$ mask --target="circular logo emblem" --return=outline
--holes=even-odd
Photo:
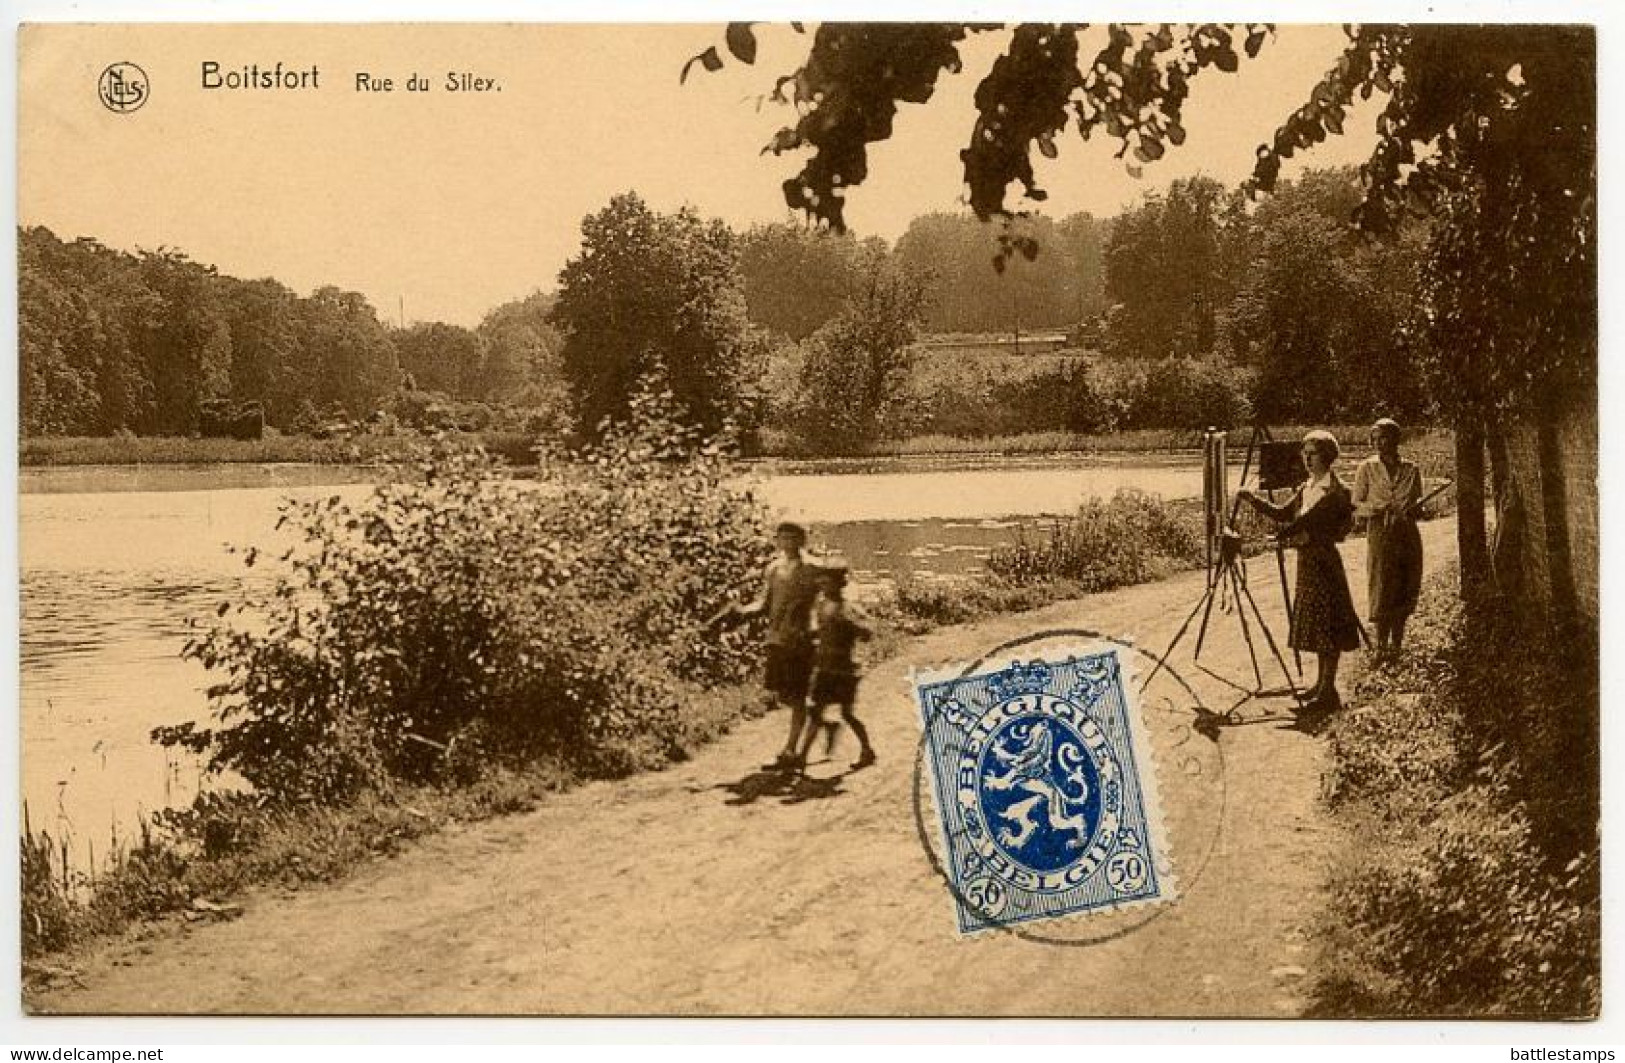
[[[130,113],[140,108],[146,101],[149,91],[147,74],[137,64],[126,62],[118,62],[110,65],[102,72],[98,85],[99,98],[106,108],[116,113]]]

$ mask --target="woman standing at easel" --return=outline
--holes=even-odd
[[[1335,684],[1341,654],[1360,647],[1361,631],[1337,545],[1346,537],[1352,526],[1353,506],[1348,489],[1332,469],[1340,450],[1333,434],[1319,429],[1304,435],[1302,454],[1309,479],[1290,500],[1278,506],[1243,488],[1236,496],[1279,523],[1281,539],[1299,554],[1289,643],[1294,649],[1317,654],[1318,665],[1316,681],[1304,697],[1306,711],[1331,711],[1341,706]]]
[[[1416,521],[1421,509],[1422,479],[1418,465],[1399,456],[1400,428],[1395,421],[1384,417],[1372,427],[1372,443],[1377,452],[1358,466],[1352,498],[1358,515],[1368,519],[1368,613],[1376,631],[1376,648],[1379,655],[1401,650],[1405,625],[1417,605],[1423,564],[1422,544]]]

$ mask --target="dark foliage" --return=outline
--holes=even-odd
[[[19,350],[22,428],[25,435],[185,434],[199,430],[203,407],[214,403],[260,404],[266,423],[285,431],[319,408],[340,419],[370,415],[396,386],[398,371],[393,341],[361,295],[324,287],[303,300],[273,281],[240,281],[170,250],[127,255],[85,238],[66,244],[42,227],[20,231]]]
[[[760,507],[728,483],[733,472],[723,448],[676,424],[671,396],[634,397],[629,420],[575,460],[551,463],[542,489],[509,481],[483,452],[443,449],[418,466],[416,478],[381,486],[367,503],[351,506],[331,498],[286,506],[284,517],[302,540],[283,560],[287,567],[267,594],[221,604],[219,622],[200,629],[185,651],[222,677],[209,692],[218,724],[160,729],[157,740],[208,754],[211,769],[235,771],[270,801],[342,801],[394,781],[420,781],[457,773],[459,762],[555,755],[588,773],[616,773],[670,756],[690,690],[740,679],[752,660],[747,634],[706,635],[700,623],[756,572],[766,540]]]
[[[19,377],[23,436],[212,435],[253,436],[245,420],[219,413],[260,409],[263,426],[300,434],[368,424],[399,391],[438,391],[461,401],[520,406],[542,412],[553,435],[569,427],[558,358],[559,336],[545,319],[551,302],[539,295],[494,309],[475,332],[437,322],[391,331],[361,295],[325,286],[302,298],[272,279],[240,281],[171,249],[128,255],[86,238],[67,243],[39,227],[19,230]]]
[[[1452,593],[1449,579],[1434,579],[1425,590],[1404,660],[1371,671],[1361,680],[1350,709],[1334,726],[1330,800],[1349,832],[1366,840],[1334,869],[1323,931],[1323,968],[1315,991],[1317,1014],[1557,1018],[1595,1015],[1599,1002],[1598,765],[1595,726],[1598,691],[1595,657],[1535,643],[1508,601],[1467,607]]]
[[[837,316],[813,334],[803,346],[797,406],[792,415],[797,433],[816,454],[860,453],[879,436],[900,434],[907,429],[904,407],[918,327],[923,308],[923,279],[897,266],[880,253],[867,256],[859,286]]]
[[[1119,157],[1133,151],[1132,170],[1184,141],[1183,108],[1192,78],[1209,67],[1235,72],[1243,55],[1255,57],[1270,33],[1269,25],[1107,26],[1105,44],[1092,55],[1082,53],[1079,24],[1028,24],[1015,26],[1009,47],[977,90],[975,130],[961,156],[972,207],[981,218],[1004,215],[1007,188],[1018,183],[1030,201],[1046,198],[1034,179],[1030,152],[1035,149],[1052,159],[1057,154],[1056,137],[1071,125],[1085,138],[1099,130],[1120,141]],[[940,74],[962,69],[957,47],[970,33],[999,29],[997,24],[823,24],[817,29],[804,65],[778,82],[775,97],[798,108],[799,122],[780,131],[767,146],[774,153],[812,149],[802,173],[785,183],[786,203],[838,229],[843,226],[843,192],[867,177],[867,145],[889,138],[898,103],[926,103],[932,96]],[[1038,250],[1030,239],[1013,233],[1006,247],[1030,257]],[[752,39],[748,23],[729,27],[730,41]],[[708,69],[720,69],[721,61],[714,48],[700,59]],[[730,49],[741,62],[754,62],[754,47]]]
[[[1364,195],[1353,214],[1367,232],[1395,233],[1411,208],[1436,217],[1424,272],[1428,315],[1411,350],[1426,361],[1437,394],[1461,417],[1517,405],[1534,395],[1561,393],[1594,375],[1596,360],[1596,31],[1584,25],[1350,25],[1347,46],[1313,91],[1258,151],[1249,192],[1274,190],[1283,160],[1339,134],[1354,100],[1386,95],[1375,150],[1361,172]],[[1195,75],[1211,67],[1230,73],[1259,52],[1273,28],[1266,25],[1107,25],[1105,46],[1091,57],[1080,48],[1079,25],[1016,25],[1006,51],[977,89],[975,133],[961,157],[973,207],[980,218],[1008,217],[1007,190],[1017,184],[1033,203],[1046,198],[1034,185],[1030,153],[1056,154],[1056,135],[1070,126],[1086,137],[1101,129],[1141,163],[1153,162],[1185,139],[1181,112]],[[780,82],[778,97],[798,108],[799,120],[768,145],[774,151],[812,150],[804,170],[785,185],[788,204],[839,229],[843,193],[867,177],[867,145],[888,138],[898,103],[929,101],[940,73],[960,70],[957,46],[970,33],[996,27],[934,24],[891,26],[828,24],[819,27],[803,66]],[[1037,248],[1013,232],[1005,247],[1031,257]],[[731,38],[750,38],[749,25],[735,24]],[[752,62],[755,49],[734,48],[736,59]]]
[[[719,220],[704,221],[688,207],[670,215],[653,212],[634,192],[616,196],[607,207],[583,220],[581,252],[561,271],[559,292],[548,318],[566,333],[561,356],[578,428],[596,433],[607,420],[622,419],[641,380],[658,376],[672,392],[684,421],[715,434],[730,420],[749,428],[758,413],[755,398],[765,349],[749,328],[739,272],[737,237]]]

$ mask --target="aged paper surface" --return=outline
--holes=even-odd
[[[23,1008],[35,1014],[1592,1018],[1599,1008],[1595,40],[1589,27],[1204,26],[1018,29],[604,24],[290,25],[27,24],[18,31],[18,158]],[[941,750],[939,786],[909,676],[989,676],[983,753]],[[1081,647],[1112,647],[1134,675],[1109,751],[1087,703],[1031,677]],[[1415,185],[1381,225],[1358,169],[1377,153]],[[1020,925],[998,919],[1006,889],[1054,880],[1088,903],[1030,902]],[[1130,751],[1156,767],[1156,801],[1117,815]],[[1148,889],[1135,828],[1153,830],[1167,891]],[[947,801],[980,848],[943,842]]]

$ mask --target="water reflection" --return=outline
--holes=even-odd
[[[812,525],[810,545],[815,554],[830,551],[841,553],[852,566],[854,577],[859,583],[882,585],[903,577],[965,576],[980,572],[990,551],[1013,541],[1019,529],[1047,528],[1056,518],[1030,517],[1019,520],[1012,519],[965,521],[935,519],[916,521],[854,521]]]

